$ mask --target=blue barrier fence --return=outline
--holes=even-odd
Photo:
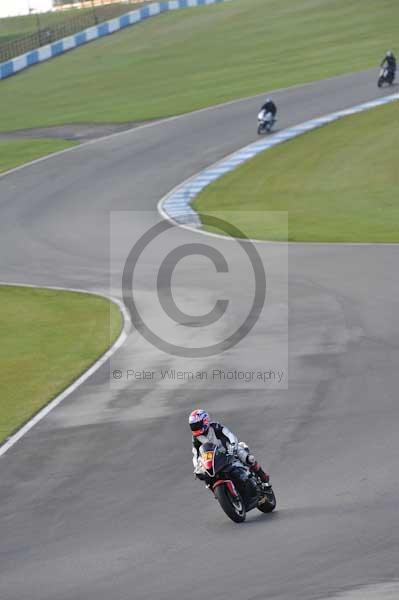
[[[160,14],[164,12],[186,8],[216,4],[228,1],[229,0],[169,0],[169,1],[153,3],[125,14],[121,16],[84,30],[68,37],[63,38],[54,43],[43,46],[14,58],[6,62],[0,63],[0,79],[4,79],[16,74],[25,69],[45,61],[104,36],[109,35],[146,19]]]

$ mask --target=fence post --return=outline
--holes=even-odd
[[[36,18],[37,32],[38,33],[39,45],[40,46],[45,45],[43,44],[41,26],[40,17],[38,12],[35,13]]]
[[[98,23],[98,19],[97,14],[95,9],[94,0],[91,0],[91,2],[93,13],[94,19],[96,26]]]

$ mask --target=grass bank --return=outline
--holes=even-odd
[[[105,299],[87,294],[18,287],[0,286],[0,328],[1,332],[0,359],[1,367],[0,390],[0,443],[81,374],[107,349],[120,333],[122,325],[122,318],[117,307]]]
[[[399,176],[398,164],[399,158],[397,117],[399,105],[395,103],[344,119],[299,137],[265,152],[209,186],[198,196],[193,205],[198,212],[215,212],[245,231],[248,236],[259,239],[287,240],[285,219],[276,219],[276,210],[288,213],[288,238],[292,241],[353,242],[399,242],[399,206],[398,202]],[[264,219],[259,219],[259,213],[264,213]],[[271,218],[266,217],[271,210]]]
[[[388,47],[396,47],[399,5],[396,0],[249,0],[233,0],[221,5],[189,9],[162,15],[49,61],[1,82],[2,109],[0,113],[0,131],[70,123],[93,123],[137,121],[178,114],[235,98],[260,93],[269,89],[307,82],[374,66]]]

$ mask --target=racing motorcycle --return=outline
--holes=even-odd
[[[382,67],[380,71],[380,73],[377,84],[379,88],[383,87],[384,83],[386,83],[391,86],[393,83],[395,79],[395,71],[387,67]]]
[[[271,132],[272,129],[276,121],[276,119],[271,112],[267,112],[263,108],[258,114],[258,127],[257,131],[259,135]]]
[[[264,513],[271,513],[276,508],[276,498],[270,483],[263,483],[259,477],[242,464],[237,465],[237,458],[211,442],[207,442],[199,448],[199,465],[204,474],[207,485],[219,503],[222,509],[232,521],[239,523],[245,520],[247,512],[255,508]]]

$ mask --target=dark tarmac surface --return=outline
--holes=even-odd
[[[397,576],[399,534],[396,526],[399,494],[398,471],[399,307],[398,246],[261,244],[257,247],[267,269],[268,293],[262,316],[250,334],[239,344],[216,357],[185,359],[165,354],[133,332],[124,347],[90,379],[0,459],[0,598],[4,600],[201,600],[206,596],[215,600],[313,600],[364,585],[388,582]],[[174,185],[256,138],[257,98],[203,111],[90,144],[0,178],[0,272],[2,281],[67,286],[120,294],[121,267],[133,242],[159,219],[155,205]],[[187,414],[197,405],[204,406],[246,440],[271,473],[278,500],[278,511],[270,516],[252,512],[241,527],[230,522],[200,483],[193,481]],[[150,249],[134,284],[140,308],[153,327],[184,345],[194,341],[213,343],[243,315],[252,287],[245,271],[221,288],[233,300],[227,319],[206,330],[164,324],[149,281],[170,245],[192,242],[211,243],[205,236],[173,228],[169,240]],[[376,88],[374,71],[339,78],[274,94],[279,104],[281,128],[389,93]],[[124,379],[112,383],[111,370],[178,368],[245,368],[264,364],[286,372],[288,386],[250,386],[183,381],[133,383]],[[220,294],[219,280],[205,258],[184,258],[176,271],[176,302],[193,314],[206,313]],[[214,240],[215,247],[241,265],[235,242]]]

